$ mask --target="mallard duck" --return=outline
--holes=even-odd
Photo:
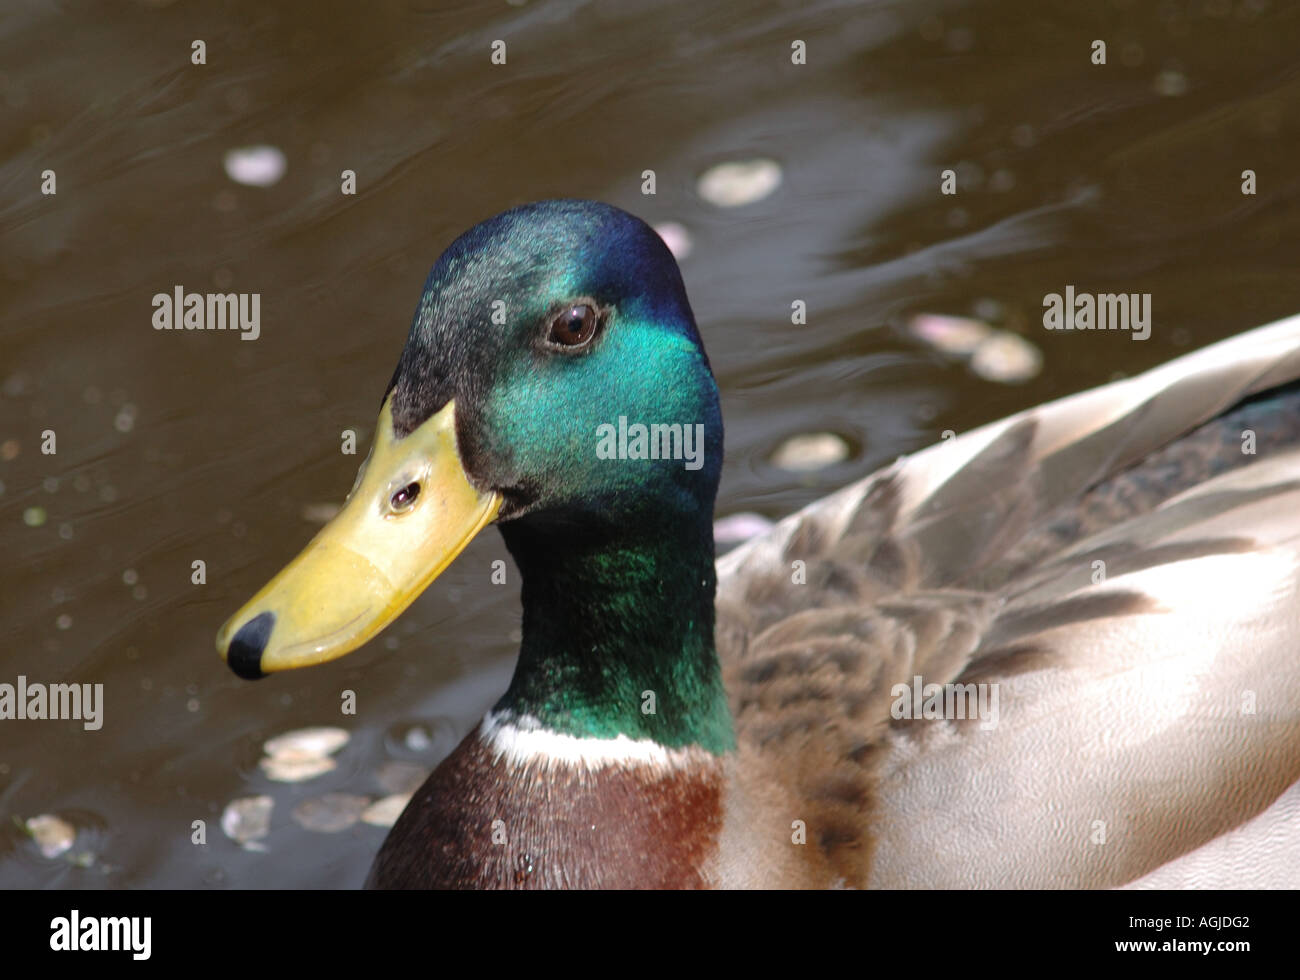
[[[715,563],[712,516],[724,448],[718,390],[673,255],[648,224],[606,204],[566,199],[519,206],[470,229],[433,266],[381,410],[373,447],[342,510],[295,559],[220,629],[217,648],[234,672],[248,679],[345,655],[385,628],[485,526],[495,522],[522,576],[522,645],[508,691],[416,792],[380,850],[368,883],[380,887],[1093,887],[1137,884],[1300,884],[1300,772],[1300,316],[1262,327],[1131,378],[1033,409],[923,450],[797,513]]]

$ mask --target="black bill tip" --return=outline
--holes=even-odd
[[[275,624],[275,614],[269,611],[260,614],[242,626],[231,641],[226,658],[228,664],[234,673],[240,677],[249,680],[259,679],[267,675],[261,669],[261,657]]]

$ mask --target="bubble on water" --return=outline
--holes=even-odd
[[[258,145],[232,149],[226,152],[224,159],[225,170],[230,180],[243,185],[264,187],[273,185],[281,179],[287,169],[287,160],[284,153],[276,147],[267,145]]]
[[[338,751],[346,745],[350,739],[349,731],[341,728],[326,726],[318,726],[294,730],[269,739],[263,746],[263,751],[268,755],[274,756],[294,754],[303,755],[329,755]]]
[[[385,745],[391,758],[408,759],[430,768],[453,750],[465,733],[456,722],[444,716],[432,716],[427,718],[407,719],[390,724],[385,733]]]
[[[680,261],[691,253],[693,246],[692,237],[687,229],[681,223],[669,221],[654,225],[654,229],[668,247],[673,256]]]
[[[122,573],[122,580],[125,585],[132,586],[138,582],[138,575],[135,569],[129,568]]]
[[[338,766],[332,758],[317,756],[268,756],[259,760],[259,766],[267,777],[273,781],[290,783],[310,780],[333,770]]]
[[[47,514],[44,508],[37,506],[24,509],[23,516],[23,520],[26,525],[34,528],[43,526],[46,522],[47,518]]]
[[[1043,354],[1026,339],[1008,331],[999,331],[979,345],[972,356],[970,365],[975,374],[987,380],[1005,383],[1017,383],[1029,380],[1040,373],[1043,363]]]
[[[988,324],[976,319],[935,314],[921,314],[912,318],[909,324],[910,331],[916,336],[942,352],[955,355],[971,354],[994,331]]]
[[[64,540],[71,540],[74,536],[74,528],[72,524],[67,522],[60,524],[58,531],[59,537]]]
[[[909,331],[939,351],[955,357],[968,358],[971,370],[982,379],[1004,383],[1019,383],[1034,377],[1042,370],[1043,357],[1039,349],[1026,339],[1010,331],[997,329],[979,319],[932,314],[919,314],[909,321]],[[982,299],[976,305],[980,311],[991,318],[1001,316],[1002,305],[993,299]]]
[[[60,484],[58,477],[54,476],[46,476],[42,482],[42,486],[46,493],[53,494],[58,491]]]
[[[432,737],[427,729],[419,725],[414,725],[407,730],[403,740],[406,748],[414,752],[425,751],[432,743]]]
[[[25,820],[25,828],[43,857],[54,860],[69,851],[75,843],[77,831],[73,825],[60,817],[50,814],[43,814]]]
[[[771,462],[779,468],[792,471],[809,471],[824,468],[845,461],[851,455],[848,443],[837,434],[822,432],[796,435],[783,442],[771,455]]]
[[[261,795],[236,799],[227,804],[221,817],[221,827],[226,836],[242,845],[261,839],[269,833],[271,815],[275,801],[269,796]]]
[[[72,624],[72,617],[67,613],[59,615],[56,619],[56,627],[61,630],[69,630]]]
[[[317,798],[305,800],[293,810],[293,820],[306,829],[326,833],[336,833],[355,825],[363,816],[370,804],[369,797],[338,793],[329,793]]]
[[[782,180],[782,168],[777,162],[769,159],[753,159],[719,164],[707,170],[698,180],[697,191],[704,200],[716,206],[730,208],[751,204],[770,196],[779,186]]]
[[[773,526],[773,522],[762,515],[750,512],[742,512],[721,518],[714,523],[714,536],[716,543],[724,545],[741,543],[764,533]]]
[[[269,779],[285,782],[299,782],[314,778],[336,768],[337,764],[330,756],[345,745],[351,737],[346,730],[335,727],[312,727],[292,731],[268,740],[263,747],[265,756],[258,764]]]

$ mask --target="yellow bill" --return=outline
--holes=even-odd
[[[381,410],[375,443],[344,506],[299,555],[220,628],[217,649],[237,675],[248,678],[336,659],[360,646],[387,626],[447,567],[477,533],[494,519],[502,502],[498,494],[480,492],[470,484],[456,448],[454,400],[401,440],[394,436],[390,396]]]

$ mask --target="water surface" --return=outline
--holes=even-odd
[[[333,792],[379,797],[379,767],[397,759],[431,769],[506,685],[518,634],[517,585],[485,585],[503,545],[487,533],[380,640],[334,664],[250,684],[233,677],[212,650],[215,628],[311,537],[310,506],[341,501],[361,458],[340,453],[340,432],[354,428],[365,446],[429,266],[459,231],[513,204],[556,195],[598,198],[688,230],[694,246],[681,267],[723,394],[728,454],[717,511],[779,517],[899,456],[1023,407],[1138,371],[1214,340],[1298,310],[1300,7],[1263,2],[1045,3],[912,1],[895,3],[145,3],[64,10],[31,6],[0,18],[0,679],[103,683],[106,720],[96,733],[74,722],[0,722],[0,886],[347,887],[359,885],[385,831],[361,824],[334,835],[306,830],[290,816],[299,803]],[[909,334],[909,317],[926,312],[981,316],[1042,350],[1042,371],[1017,385],[989,381]],[[1042,298],[1065,288],[1152,294],[1152,337],[1046,332]],[[261,337],[152,330],[151,296],[174,288],[261,294]],[[352,733],[334,771],[302,784],[271,783],[256,766],[265,739],[292,728],[338,724]],[[760,158],[779,163],[783,180],[772,195],[740,208],[719,208],[701,199],[696,182],[715,163]],[[769,457],[788,436],[831,431],[850,444],[848,460],[810,474],[777,469]],[[239,849],[217,826],[228,800],[262,793],[276,800],[264,852]],[[284,153],[286,173],[269,188],[235,184],[223,165],[229,150],[263,143]],[[72,852],[46,859],[13,824],[55,813],[80,829]],[[1094,39],[1108,41],[1107,65],[1089,63]],[[340,194],[342,170],[356,171],[358,194]],[[958,175],[955,197],[938,192],[946,168]],[[56,171],[57,195],[40,194],[43,170]],[[340,715],[342,692],[356,692],[358,714]],[[207,65],[190,64],[193,40],[206,42]],[[807,325],[790,323],[792,301],[807,303]],[[191,843],[193,820],[207,821],[207,845]],[[807,65],[791,64],[792,41],[806,41]],[[495,39],[507,41],[506,65],[490,64]],[[57,433],[57,454],[40,453],[42,431]],[[1257,173],[1258,194],[1240,193],[1245,169]],[[207,562],[207,584],[191,583],[193,561]],[[646,169],[656,171],[657,194],[641,194]]]

